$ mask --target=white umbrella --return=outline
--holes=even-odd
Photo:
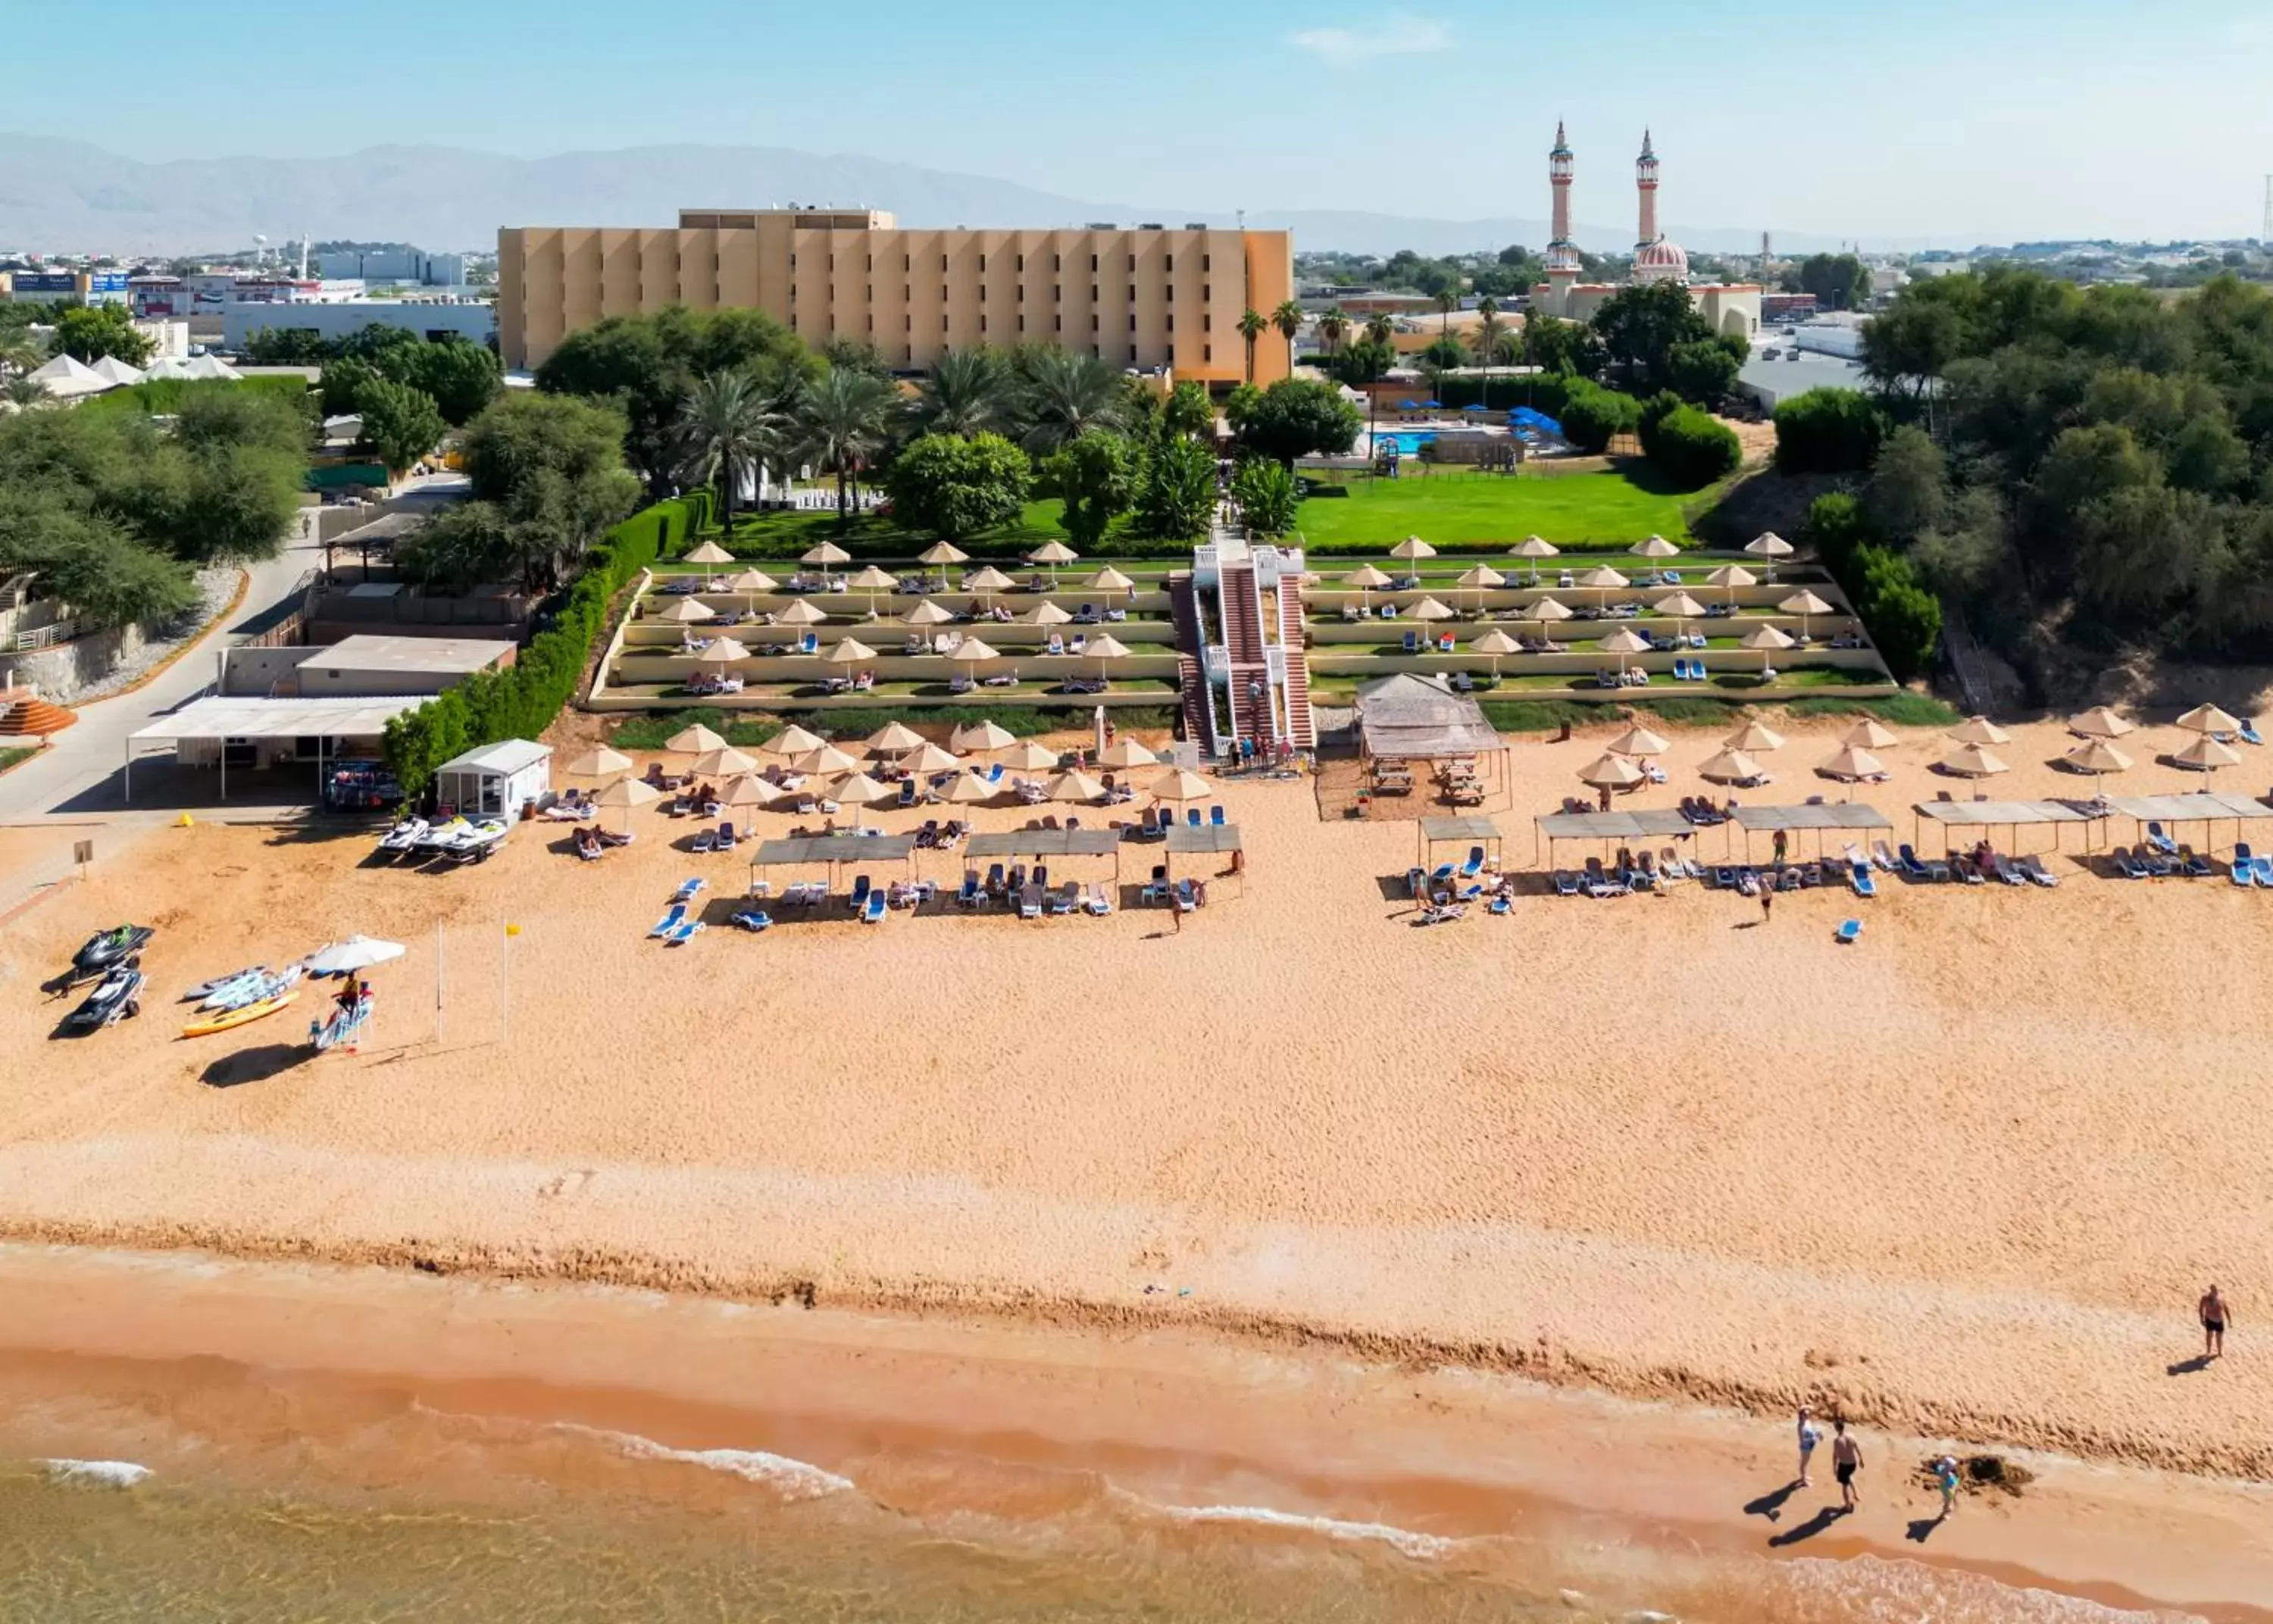
[[[1732,564],[1721,566],[1714,570],[1706,578],[1707,584],[1722,587],[1728,590],[1728,600],[1732,606],[1736,587],[1757,585],[1757,578],[1743,566]]]
[[[695,759],[691,770],[699,778],[726,777],[752,773],[758,765],[754,758],[731,745],[704,752]]]
[[[1406,540],[1396,544],[1389,550],[1392,557],[1408,561],[1437,557],[1437,550],[1417,536],[1408,536]]]
[[[1425,621],[1438,621],[1453,618],[1456,611],[1432,597],[1426,597],[1407,612],[1410,617]]]
[[[1705,606],[1685,592],[1677,592],[1659,600],[1652,605],[1654,611],[1660,616],[1676,617],[1678,629],[1685,632],[1687,621],[1701,617],[1705,612]]]
[[[777,613],[776,619],[782,623],[807,626],[820,624],[828,618],[827,613],[807,599],[799,596]]]
[[[964,765],[961,759],[938,745],[926,741],[903,756],[897,763],[900,769],[912,775],[919,775],[955,771]]]
[[[1622,674],[1624,670],[1626,655],[1649,651],[1651,645],[1648,640],[1628,627],[1621,627],[1597,640],[1596,647],[1603,652],[1611,652],[1619,655],[1619,668]]]
[[[1073,618],[1071,614],[1054,602],[1046,600],[1029,611],[1018,617],[1019,621],[1025,624],[1045,626],[1069,624]]]
[[[2115,738],[2135,730],[2135,725],[2106,706],[2099,706],[2089,709],[2069,719],[2068,725],[2071,731],[2086,737]]]
[[[727,580],[726,589],[738,594],[754,595],[769,593],[776,590],[778,583],[774,578],[757,569],[750,568],[740,572]]]
[[[1387,587],[1392,579],[1377,567],[1368,564],[1343,577],[1344,584],[1360,588],[1362,606],[1367,602],[1369,590]]]
[[[1699,769],[1699,775],[1709,782],[1742,783],[1754,781],[1762,777],[1762,769],[1750,756],[1741,751],[1725,750],[1708,760]]]
[[[1750,555],[1773,559],[1790,556],[1795,549],[1773,531],[1764,533],[1744,547],[1744,550]]]
[[[1646,728],[1635,724],[1606,747],[1612,755],[1637,757],[1653,757],[1664,755],[1669,749],[1669,742]]]
[[[1543,597],[1532,605],[1527,617],[1540,623],[1542,640],[1547,637],[1546,628],[1549,623],[1565,621],[1572,618],[1573,611],[1551,597]]]
[[[1617,755],[1606,753],[1581,771],[1579,775],[1582,782],[1593,786],[1615,790],[1629,788],[1643,782],[1645,774],[1631,761]]]
[[[1884,776],[1885,769],[1878,758],[1860,747],[1847,744],[1819,767],[1818,771],[1827,776],[1849,782]]]
[[[902,722],[895,721],[889,723],[864,740],[867,752],[875,755],[891,754],[897,755],[919,748],[926,743],[924,737]]]
[[[1785,743],[1784,737],[1759,720],[1752,720],[1723,741],[1725,750],[1750,754],[1763,752],[1772,752],[1782,748]]]
[[[869,614],[873,617],[875,611],[875,597],[878,593],[897,589],[896,577],[872,564],[848,580],[848,588],[867,592]]]
[[[996,787],[986,779],[970,773],[957,775],[943,794],[942,798],[951,804],[973,804],[991,799],[999,792]]]
[[[1083,657],[1094,658],[1099,662],[1099,673],[1100,679],[1104,676],[1106,662],[1127,656],[1131,651],[1111,634],[1102,634],[1089,640],[1083,653]]]
[[[1010,578],[989,565],[965,577],[962,583],[963,589],[979,596],[983,602],[995,594],[1008,589],[1014,584]]]
[[[1098,758],[1101,766],[1123,769],[1154,764],[1159,759],[1150,749],[1133,738],[1124,737],[1106,746]]]
[[[731,637],[722,635],[713,640],[708,646],[693,656],[694,663],[722,666],[749,658],[749,649]]]
[[[919,601],[898,617],[904,624],[926,628],[926,646],[927,650],[933,646],[929,628],[951,622],[955,619],[954,612],[926,598]]]
[[[1653,534],[1629,550],[1633,554],[1646,558],[1658,559],[1680,556],[1681,550],[1661,535]]]
[[[1175,768],[1148,784],[1146,792],[1157,799],[1183,801],[1207,798],[1212,792],[1207,782],[1188,769]]]
[[[677,754],[696,755],[726,747],[727,740],[706,726],[698,723],[683,730],[666,740],[664,748],[667,752]]]
[[[1978,743],[1962,745],[1942,759],[1939,764],[1943,770],[1956,775],[1972,777],[1986,776],[2008,771],[2008,767]]]
[[[406,950],[402,944],[357,935],[320,949],[304,961],[304,968],[317,975],[352,973],[404,956]]]
[[[1499,675],[1501,657],[1521,651],[1519,644],[1504,632],[1496,627],[1489,630],[1473,640],[1470,646],[1472,651],[1490,656],[1495,679]]]
[[[2061,760],[2073,770],[2096,775],[2127,771],[2133,765],[2131,758],[2102,738],[2091,738],[2067,753]]]
[[[734,562],[734,556],[713,542],[707,540],[684,556],[685,562],[706,565],[713,565]]]
[[[683,596],[677,599],[656,616],[658,620],[682,625],[705,622],[716,617],[716,612],[692,596]]]
[[[1058,565],[1076,561],[1079,556],[1060,541],[1053,540],[1025,554],[1028,562],[1048,566],[1053,589],[1057,586],[1056,569]]]
[[[631,758],[608,747],[601,746],[588,752],[570,761],[563,770],[567,776],[580,778],[595,778],[617,776],[633,770],[635,765]]]
[[[862,772],[856,771],[847,775],[831,785],[828,791],[828,798],[847,805],[870,805],[896,797],[898,791]]]
[[[1627,578],[1617,571],[1607,565],[1601,565],[1578,577],[1578,584],[1582,587],[1599,590],[1602,594],[1602,600],[1605,604],[1610,591],[1627,587],[1630,583]]]
[[[1795,647],[1795,640],[1774,625],[1763,624],[1742,640],[1741,646],[1747,650],[1764,653],[1763,670],[1764,673],[1771,668],[1773,653]]]
[[[1488,565],[1479,565],[1462,573],[1457,580],[1456,585],[1476,591],[1481,595],[1482,590],[1498,587],[1504,584],[1504,577]]]
[[[1780,612],[1799,615],[1803,620],[1803,637],[1809,632],[1809,620],[1812,616],[1834,612],[1834,606],[1812,591],[1804,589],[1778,602]]]
[[[818,735],[792,723],[760,748],[767,753],[784,758],[791,758],[822,747],[827,742]]]
[[[2218,742],[2205,732],[2191,745],[2172,758],[2176,765],[2212,774],[2218,768],[2239,765],[2240,758],[2234,751]]]
[[[1977,715],[1968,719],[1947,736],[1958,743],[1984,745],[2002,745],[2011,741],[2009,732],[1983,716]]]
[[[1132,599],[1136,583],[1133,580],[1116,569],[1108,565],[1090,577],[1086,583],[1090,588],[1105,592],[1119,591],[1129,595]]]
[[[2203,735],[2218,734],[2231,734],[2238,731],[2240,724],[2237,718],[2213,704],[2204,704],[2188,711],[2178,718],[2175,726]]]
[[[1106,792],[1101,782],[1079,770],[1069,770],[1061,774],[1049,784],[1046,792],[1049,800],[1089,803],[1100,799]]]
[[[958,751],[986,752],[1002,749],[1015,743],[1016,737],[994,721],[988,720],[959,726],[950,735],[950,745]]]
[[[949,543],[941,540],[918,555],[919,561],[928,565],[945,565],[966,562],[969,555]]]
[[[1031,739],[1019,742],[1004,751],[1005,765],[1024,771],[1038,771],[1056,767],[1060,759],[1059,752]]]
[[[842,640],[821,655],[824,661],[831,663],[851,664],[875,659],[875,650],[850,637]]]
[[[753,774],[745,774],[733,781],[728,787],[721,801],[723,806],[734,809],[769,806],[780,798],[783,792],[764,779]]]
[[[1558,556],[1560,550],[1537,535],[1531,535],[1512,550],[1512,556],[1524,558],[1531,561],[1531,580],[1534,586],[1537,581],[1537,559]]]
[[[811,775],[851,772],[858,768],[859,763],[855,758],[834,745],[823,744],[798,756],[791,764],[799,772]]]

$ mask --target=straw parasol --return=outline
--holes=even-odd
[[[896,790],[862,772],[855,771],[847,774],[829,786],[827,797],[846,805],[870,805],[896,797]]]
[[[1207,782],[1188,769],[1179,767],[1163,775],[1147,786],[1146,792],[1156,799],[1182,802],[1207,798],[1212,792]]]
[[[986,752],[1002,749],[1016,742],[1016,737],[991,719],[956,727],[950,735],[950,746],[957,751]]]
[[[1947,736],[1958,743],[1981,745],[2000,745],[2010,742],[2010,734],[1982,715],[1976,715],[1969,718]]]
[[[899,617],[901,623],[925,628],[926,650],[933,647],[930,628],[952,622],[955,618],[954,612],[927,598],[919,601]]]
[[[720,635],[693,657],[695,663],[708,665],[726,665],[748,658],[750,651],[742,644],[729,636]]]
[[[1071,614],[1053,602],[1045,600],[1030,611],[1018,617],[1019,621],[1025,624],[1045,626],[1069,624],[1073,617]]]
[[[1365,603],[1369,590],[1388,586],[1392,579],[1377,567],[1368,564],[1341,578],[1344,584],[1360,588],[1362,605]]]
[[[683,730],[666,740],[664,747],[667,752],[677,754],[699,755],[704,752],[726,747],[726,741],[719,735],[706,726],[698,723]]]
[[[1886,770],[1877,757],[1857,746],[1847,744],[1818,767],[1817,771],[1827,776],[1849,782],[1884,775]]]
[[[569,762],[564,769],[566,775],[575,778],[612,778],[632,772],[635,765],[631,758],[608,747],[601,746],[588,752]]]
[[[1488,565],[1478,565],[1463,573],[1457,580],[1456,585],[1480,593],[1483,590],[1496,588],[1504,584],[1504,577]]]
[[[2217,768],[2239,765],[2240,757],[2233,751],[2205,732],[2192,744],[2172,758],[2177,766],[2213,774]]]
[[[1010,578],[991,565],[986,565],[965,577],[962,583],[963,589],[979,596],[983,601],[1012,587],[1014,583]]]
[[[1069,770],[1061,774],[1049,784],[1046,792],[1049,800],[1089,803],[1101,799],[1106,793],[1104,786],[1096,779],[1079,770]]]
[[[626,812],[625,827],[628,831],[630,809],[652,804],[660,798],[660,792],[639,779],[625,775],[599,790],[594,797],[596,804],[604,809],[622,809]]]
[[[1777,627],[1764,624],[1741,640],[1741,647],[1748,650],[1763,653],[1763,674],[1771,670],[1773,653],[1795,647],[1795,640]]]
[[[990,800],[1000,791],[986,779],[971,773],[958,774],[941,797],[949,804],[968,805]]]
[[[1687,621],[1705,615],[1705,606],[1685,592],[1677,592],[1659,600],[1651,607],[1657,615],[1676,617],[1682,630],[1685,631]]]
[[[1834,607],[1810,590],[1804,589],[1778,602],[1778,609],[1782,613],[1799,615],[1803,620],[1803,637],[1809,632],[1808,620],[1812,615],[1834,612]]]
[[[792,765],[798,771],[808,775],[822,775],[851,772],[859,767],[857,760],[835,745],[823,743],[793,759]]]
[[[1644,782],[1645,774],[1631,761],[1616,754],[1606,753],[1581,771],[1579,775],[1582,782],[1595,787],[1618,790],[1630,788]]]
[[[870,755],[899,754],[917,748],[926,742],[923,737],[902,722],[894,720],[864,740],[866,750]]]
[[[1395,558],[1409,561],[1437,557],[1437,550],[1416,535],[1409,537],[1390,548],[1390,555]]]
[[[1669,742],[1644,727],[1634,725],[1606,747],[1611,755],[1632,757],[1652,757],[1662,755],[1669,750]]]
[[[1114,567],[1108,565],[1101,569],[1089,578],[1085,584],[1088,587],[1103,592],[1121,592],[1129,595],[1132,600],[1136,584],[1133,580]]]
[[[694,564],[713,565],[734,562],[734,556],[713,542],[707,540],[683,556],[683,561]]]
[[[1740,565],[1732,564],[1721,566],[1711,572],[1706,578],[1707,584],[1724,587],[1728,593],[1728,602],[1733,606],[1734,590],[1740,587],[1749,587],[1756,584],[1757,579],[1750,571]]]
[[[1424,621],[1441,621],[1455,617],[1456,611],[1430,596],[1424,598],[1407,612],[1409,617]]]
[[[2103,738],[2091,738],[2069,752],[2059,760],[2072,770],[2097,775],[2127,771],[2133,766],[2132,759]]]
[[[952,662],[966,664],[974,670],[979,663],[1001,658],[999,652],[981,640],[975,637],[966,637],[955,647],[945,654],[944,657]]]
[[[1859,749],[1874,750],[1893,746],[1900,742],[1898,737],[1874,719],[1866,716],[1857,722],[1842,736],[1842,743]]]
[[[848,580],[848,588],[864,591],[869,595],[869,613],[874,617],[876,594],[897,589],[897,578],[872,563]]]
[[[1699,768],[1699,775],[1709,782],[1743,782],[1756,780],[1763,776],[1762,768],[1750,755],[1741,750],[1726,749],[1712,757]]]
[[[1966,743],[1946,755],[1939,764],[1943,771],[1958,776],[1975,777],[1987,776],[2009,771],[2008,766],[1978,743]]]
[[[1760,721],[1753,720],[1722,741],[1725,750],[1747,753],[1774,751],[1782,748],[1786,741],[1782,737]]]
[[[1504,632],[1496,627],[1487,631],[1473,640],[1470,646],[1473,652],[1490,656],[1492,670],[1495,678],[1499,675],[1502,656],[1520,652],[1520,645]]]
[[[1567,621],[1572,617],[1573,611],[1551,597],[1542,597],[1532,606],[1527,617],[1540,623],[1542,640],[1546,638],[1546,626],[1552,622]]]
[[[755,568],[747,568],[728,579],[726,585],[728,590],[743,595],[764,594],[775,591],[778,584],[774,578]]]
[[[1750,555],[1771,559],[1790,556],[1795,550],[1793,546],[1772,531],[1765,532],[1745,546],[1743,550]]]
[[[662,621],[680,625],[697,624],[716,618],[716,612],[693,596],[682,596],[658,612],[656,618]]]
[[[769,806],[777,799],[781,793],[776,787],[754,774],[743,774],[729,784],[720,804],[724,807],[732,809]]]
[[[1122,737],[1107,745],[1099,755],[1099,765],[1108,767],[1125,769],[1154,764],[1159,759],[1150,749],[1133,738]]]
[[[901,758],[897,764],[902,770],[911,774],[920,775],[955,771],[964,766],[962,759],[934,743],[925,741]]]
[[[824,652],[821,656],[828,663],[853,664],[874,659],[876,655],[875,650],[848,636]]]
[[[2231,734],[2238,731],[2240,725],[2239,720],[2214,704],[2206,704],[2189,710],[2176,720],[2175,726],[2203,735]]]
[[[1627,587],[1630,583],[1627,577],[1608,565],[1601,565],[1578,577],[1578,585],[1600,591],[1602,595],[1602,602],[1606,603],[1609,592]]]
[[[1559,556],[1559,549],[1535,535],[1527,537],[1511,550],[1511,556],[1527,559],[1531,564],[1531,581],[1535,586],[1538,573],[1537,559]]]
[[[1084,656],[1099,660],[1099,677],[1103,678],[1106,662],[1127,656],[1130,652],[1128,647],[1108,633],[1090,640],[1083,652]]]
[[[1619,657],[1619,670],[1624,672],[1627,655],[1648,651],[1652,646],[1649,641],[1629,627],[1622,626],[1595,641],[1600,651],[1616,653]]]
[[[1057,566],[1076,561],[1079,555],[1059,541],[1052,540],[1024,555],[1028,562],[1049,567],[1052,588],[1057,586]]]
[[[1661,535],[1653,534],[1629,550],[1633,554],[1646,558],[1655,559],[1679,557],[1681,549]]]
[[[800,555],[800,562],[810,565],[824,565],[849,562],[851,555],[832,543],[823,542]]]
[[[766,753],[785,758],[792,758],[823,747],[826,742],[819,736],[796,724],[791,724],[759,748]]]
[[[923,564],[940,565],[956,564],[967,561],[969,555],[949,543],[941,540],[917,556]]]
[[[1038,771],[1056,767],[1060,759],[1059,752],[1032,739],[1017,742],[1004,752],[1003,759],[1006,766],[1023,771]]]
[[[796,599],[779,611],[776,617],[777,621],[791,625],[810,626],[825,621],[828,617],[827,613],[807,599],[800,597]]]
[[[721,778],[754,772],[758,765],[754,758],[730,745],[703,752],[695,758],[691,769],[700,779]]]
[[[2120,737],[2135,730],[2135,725],[2104,705],[2088,709],[2069,719],[2067,726],[2072,732],[2085,737],[2109,739]]]

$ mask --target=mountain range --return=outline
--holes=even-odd
[[[147,163],[79,141],[0,132],[0,250],[134,255],[219,252],[267,239],[401,239],[436,251],[492,248],[500,225],[671,225],[679,207],[759,206],[793,202],[888,209],[910,226],[1055,227],[1096,221],[1234,224],[1222,211],[1077,199],[1004,181],[866,157],[763,147],[663,146],[525,159],[437,146],[381,146],[335,157],[182,159]],[[1403,247],[1434,255],[1547,241],[1546,221],[1519,216],[1443,221],[1371,210],[1249,209],[1248,224],[1293,229],[1298,249],[1387,254]],[[1669,234],[1694,251],[1756,251],[1756,228],[1675,229]],[[1579,226],[1579,240],[1599,251],[1630,247],[1632,228]],[[1779,251],[1808,251],[1833,242],[1778,233]],[[1542,177],[1511,175],[1511,191],[1545,191]]]

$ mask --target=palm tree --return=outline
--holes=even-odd
[[[1497,301],[1487,294],[1479,299],[1476,308],[1478,313],[1480,336],[1476,352],[1488,370],[1492,363],[1502,326],[1498,313],[1499,308]]]
[[[982,347],[942,349],[920,387],[920,396],[913,413],[926,432],[969,437],[998,426],[1006,418],[1010,403],[1008,377],[998,355]]]
[[[1330,354],[1338,351],[1351,326],[1350,319],[1339,305],[1334,305],[1320,315],[1317,321],[1318,329]]]
[[[831,367],[805,390],[799,402],[796,423],[798,443],[816,464],[835,473],[837,482],[839,528],[849,522],[848,479],[852,498],[857,498],[859,472],[887,443],[900,399],[896,386],[889,379],[849,368]]]
[[[21,333],[0,340],[0,378],[26,376],[44,363],[49,358],[44,347]]]
[[[1304,319],[1304,313],[1295,301],[1290,299],[1281,303],[1272,314],[1271,324],[1278,328],[1286,342],[1288,375],[1293,375],[1294,363],[1294,341]]]
[[[4,385],[0,385],[0,398],[19,410],[28,410],[49,402],[50,397],[46,383],[20,372],[8,378]]]
[[[1119,429],[1127,424],[1130,399],[1121,375],[1095,357],[1059,349],[1038,350],[1024,359],[1018,406],[1026,448],[1042,455],[1053,453],[1091,429]]]
[[[1393,319],[1384,312],[1378,312],[1370,317],[1364,325],[1363,332],[1366,341],[1384,348],[1390,345],[1395,328]]]
[[[1254,381],[1256,345],[1260,337],[1269,328],[1270,321],[1251,307],[1244,311],[1236,326],[1245,343],[1246,350],[1245,381],[1251,385]]]
[[[1460,296],[1457,288],[1448,285],[1435,295],[1435,302],[1443,316],[1443,332],[1449,336],[1449,317],[1451,312],[1459,306]]]
[[[698,483],[718,485],[726,535],[732,536],[735,500],[745,474],[761,463],[773,449],[784,423],[757,384],[746,371],[718,371],[697,378],[682,398],[674,423],[685,475]]]

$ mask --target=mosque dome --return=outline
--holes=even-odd
[[[1684,250],[1669,240],[1661,237],[1637,248],[1633,262],[1633,280],[1639,282],[1688,280],[1689,262]]]

